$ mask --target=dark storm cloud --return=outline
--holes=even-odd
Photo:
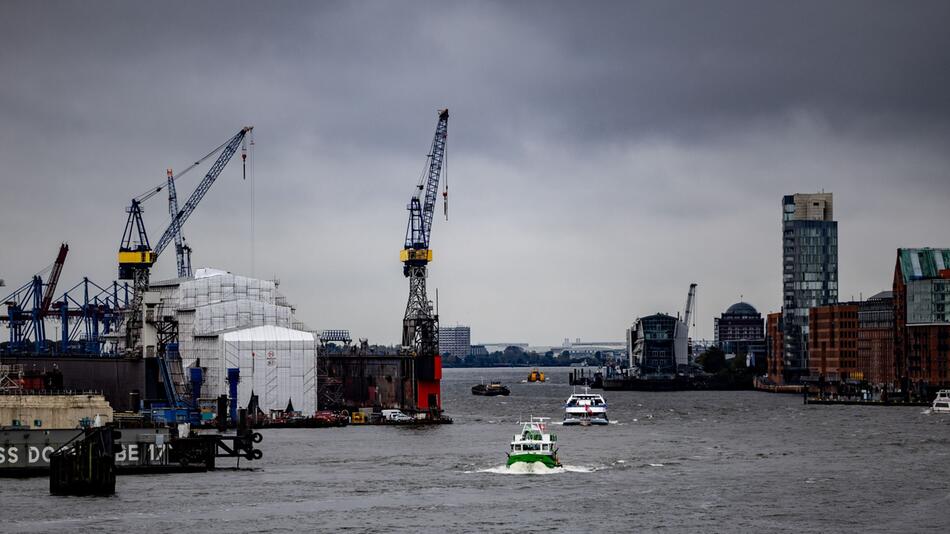
[[[945,127],[950,111],[950,32],[945,31],[950,9],[946,2],[916,3],[911,8],[871,2],[547,3],[301,3],[295,4],[219,3],[7,4],[3,56],[8,78],[2,101],[10,109],[48,109],[60,103],[73,113],[49,121],[67,127],[143,118],[152,126],[174,128],[182,112],[197,116],[231,112],[256,87],[264,86],[275,100],[261,99],[254,104],[285,119],[296,113],[309,113],[316,131],[332,131],[337,141],[402,149],[405,114],[414,104],[423,107],[447,92],[455,96],[453,104],[480,120],[470,142],[481,145],[517,143],[522,128],[538,129],[571,142],[607,142],[633,135],[714,135],[718,129],[751,120],[769,120],[795,110],[813,111],[843,127],[892,128]],[[100,103],[85,116],[78,107],[87,99]],[[20,121],[44,120],[31,114]]]
[[[69,239],[73,250],[67,273],[108,278],[128,198],[163,179],[166,166],[180,168],[250,123],[258,140],[253,188],[230,167],[185,229],[200,262],[249,272],[250,197],[254,195],[259,274],[280,274],[305,320],[316,326],[342,325],[388,342],[394,340],[405,291],[392,255],[401,240],[404,204],[428,146],[438,106],[451,107],[449,154],[454,220],[433,233],[440,254],[432,274],[443,289],[443,317],[471,324],[486,337],[553,341],[567,334],[619,338],[627,321],[637,313],[676,309],[689,279],[701,279],[701,312],[711,316],[741,292],[764,308],[776,308],[780,295],[775,223],[781,194],[825,188],[834,191],[842,230],[842,289],[869,292],[885,285],[894,245],[938,244],[950,187],[946,174],[950,117],[950,4],[941,2],[376,2],[0,2],[0,212],[0,278],[22,280],[48,261],[58,239]],[[509,317],[492,302],[513,295],[551,310],[580,310],[529,318]],[[908,207],[899,226],[886,226],[870,215],[896,201]],[[147,209],[150,227],[163,228],[164,207],[159,202]],[[734,257],[734,233],[761,252]],[[657,268],[641,258],[644,250],[660,251],[666,261]],[[847,248],[845,236],[855,243],[879,239],[881,249]]]

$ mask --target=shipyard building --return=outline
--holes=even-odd
[[[239,369],[238,404],[246,407],[253,393],[257,395],[260,408],[265,411],[285,409],[289,404],[305,414],[312,414],[317,408],[317,336],[295,321],[294,310],[280,292],[275,281],[261,280],[212,269],[199,269],[193,278],[176,279],[152,284],[152,289],[160,294],[160,314],[172,316],[178,321],[178,351],[185,367],[200,367],[205,370],[202,397],[214,397],[228,393],[227,375],[229,369]]]

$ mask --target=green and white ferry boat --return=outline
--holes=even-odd
[[[507,467],[520,463],[530,464],[540,463],[549,468],[561,467],[557,454],[557,438],[555,434],[545,433],[545,420],[550,418],[531,417],[529,421],[524,423],[521,433],[513,437],[508,454]]]

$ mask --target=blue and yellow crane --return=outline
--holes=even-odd
[[[445,166],[445,149],[447,133],[448,109],[438,111],[438,121],[425,167],[408,205],[409,217],[404,246],[399,257],[403,263],[403,271],[410,283],[409,298],[405,312],[402,333],[402,347],[411,355],[414,368],[414,394],[417,409],[421,411],[441,411],[440,383],[441,377],[441,364],[438,345],[438,318],[427,296],[426,286],[427,266],[433,259],[430,241],[435,202],[438,196],[439,182]],[[446,215],[448,195],[447,187],[443,192]]]
[[[148,290],[150,269],[167,246],[174,240],[179,258],[179,276],[183,269],[183,246],[179,246],[182,226],[190,216],[238,149],[243,146],[242,159],[246,163],[246,136],[254,127],[248,126],[243,128],[227,141],[213,150],[177,175],[169,172],[166,182],[134,198],[127,209],[128,217],[118,253],[118,272],[120,280],[133,280],[133,295],[125,322],[125,350],[128,355],[142,354],[141,335],[143,320],[142,305],[145,294]],[[217,159],[181,209],[172,215],[170,223],[161,236],[155,246],[151,247],[142,217],[142,204],[166,187],[174,188],[174,181],[216,154]],[[169,201],[177,205],[177,196],[172,196]]]

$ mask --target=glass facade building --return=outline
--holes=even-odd
[[[838,244],[837,222],[833,220],[833,201],[831,193],[787,195],[783,197],[783,299],[784,371],[788,379],[797,380],[808,373],[808,358],[809,308],[838,303]]]
[[[903,248],[898,250],[893,288],[894,320],[895,377],[906,389],[917,388],[922,394],[924,389],[950,386],[950,248]]]
[[[634,327],[628,330],[628,343],[631,348],[631,367],[638,368],[640,375],[672,375],[676,373],[677,363],[674,341],[678,319],[662,313],[639,318]]]

